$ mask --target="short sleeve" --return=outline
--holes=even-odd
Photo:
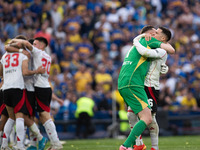
[[[155,50],[158,51],[158,56],[159,54],[160,58],[164,57],[167,53],[164,49],[158,48]]]
[[[34,55],[40,52],[42,51],[37,48],[33,46],[32,53]]]
[[[22,59],[23,61],[28,59],[28,57],[26,55],[22,54]]]

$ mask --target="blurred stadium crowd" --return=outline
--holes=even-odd
[[[52,58],[52,63],[50,73],[50,80],[54,93],[64,101],[64,105],[60,105],[57,101],[52,101],[51,108],[52,113],[55,119],[64,120],[74,119],[74,113],[76,110],[76,103],[77,99],[83,96],[87,96],[92,97],[96,105],[95,114],[95,118],[111,118],[112,104],[112,100],[117,100],[117,110],[125,110],[125,105],[117,90],[117,80],[122,62],[127,52],[132,45],[132,41],[135,36],[139,34],[141,29],[146,25],[150,24],[156,27],[161,26],[165,26],[171,30],[173,37],[170,43],[176,48],[176,54],[168,56],[167,64],[169,67],[169,71],[166,75],[162,75],[160,81],[161,87],[159,108],[163,110],[170,110],[174,111],[183,110],[187,110],[200,111],[200,26],[200,0],[96,0],[0,0],[0,42],[1,56],[4,52],[4,45],[11,39],[20,34],[27,36],[29,38],[43,36],[47,38],[49,43],[47,50]]]

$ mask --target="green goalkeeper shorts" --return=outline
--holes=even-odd
[[[134,113],[137,114],[145,108],[148,107],[150,110],[150,105],[148,103],[148,98],[144,89],[145,88],[135,87],[133,86],[131,87],[119,89],[119,91],[124,100],[128,107],[129,106],[130,106]]]

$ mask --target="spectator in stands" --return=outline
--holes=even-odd
[[[76,87],[77,92],[80,93],[84,92],[88,89],[86,89],[86,85],[89,83],[92,83],[93,79],[91,73],[89,71],[88,72],[86,67],[85,64],[81,64],[78,71],[76,73],[74,77],[75,81]]]
[[[87,61],[88,58],[92,55],[93,55],[94,51],[93,47],[87,36],[87,34],[83,34],[85,35],[82,35],[82,42],[79,42],[76,47],[76,51],[77,51],[80,57],[80,61],[84,61],[83,62]]]
[[[199,110],[198,107],[196,99],[194,97],[192,92],[190,90],[185,97],[183,97],[181,104],[185,110],[198,111]]]
[[[112,26],[106,19],[106,15],[104,14],[102,14],[100,18],[100,21],[96,22],[95,25],[95,29],[99,30],[98,31],[103,33],[103,37],[105,42],[110,42],[110,31],[112,30]]]
[[[41,30],[35,34],[34,38],[39,37],[45,37],[47,40],[49,44],[51,39],[51,35],[52,34],[48,33],[47,29],[50,27],[50,23],[49,20],[45,20],[41,27]]]
[[[35,22],[35,20],[38,20],[36,19],[41,17],[40,16],[42,13],[43,3],[42,5],[41,0],[34,0],[34,2],[30,5],[29,9],[31,12],[31,16]]]
[[[192,91],[196,100],[197,100],[198,107],[200,108],[200,84],[199,86],[200,80],[197,80],[193,82],[192,87]]]
[[[59,6],[56,2],[54,5],[53,3],[53,7],[52,5],[53,9],[51,9],[50,14],[51,14],[52,26],[54,31],[58,31],[56,30],[58,29],[60,25],[62,20],[62,16],[59,12],[58,9]]]
[[[75,120],[75,113],[77,109],[77,103],[76,102],[78,98],[76,93],[74,93],[71,91],[70,90],[67,92],[71,93],[70,92],[73,94],[70,96],[70,102],[68,107],[69,111],[69,119],[73,120],[74,118]]]
[[[102,64],[98,66],[98,72],[96,73],[94,79],[95,77],[95,81],[97,85],[98,84],[102,86],[104,91],[107,92],[111,90],[112,80],[112,76],[110,74],[106,73],[106,67]]]
[[[60,67],[58,63],[57,57],[54,53],[53,55],[52,53],[51,58],[52,59],[50,71],[50,76],[54,74],[53,73],[54,69],[56,69],[58,74],[62,73],[61,72],[61,71]]]

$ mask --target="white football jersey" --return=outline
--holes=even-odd
[[[155,50],[159,51],[159,54],[160,58],[152,59],[151,60],[150,66],[146,76],[144,85],[148,87],[153,87],[157,90],[161,89],[160,88],[159,80],[160,78],[161,65],[166,63],[167,57],[167,52],[164,50],[159,48]]]
[[[29,76],[24,76],[24,81],[25,87],[27,90],[28,91],[34,92],[34,88],[33,75]],[[31,55],[31,60],[28,61],[28,68],[29,70],[33,70],[33,59]]]
[[[7,89],[14,88],[24,89],[24,81],[22,73],[22,62],[27,59],[28,59],[28,57],[21,53],[10,53],[6,52],[2,57],[1,62],[3,66],[3,75],[4,79],[3,90]]]
[[[40,50],[37,48],[33,46],[32,54],[33,58],[33,68],[35,71],[38,67],[42,65],[45,69],[46,67],[46,72],[43,74],[35,74],[34,77],[34,86],[44,88],[50,87],[49,80],[48,82],[49,75],[51,64],[51,57],[44,51]]]

